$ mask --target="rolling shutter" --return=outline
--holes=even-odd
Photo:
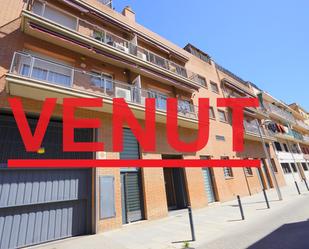
[[[26,153],[17,127],[13,117],[9,115],[0,115],[0,162],[2,166],[0,170],[0,248],[2,249],[23,247],[45,242],[89,233],[91,225],[91,194],[92,190],[91,177],[91,170],[85,169],[7,169],[7,160],[13,158],[69,158],[73,159],[86,158],[92,158],[92,153],[62,153],[62,122],[51,121],[48,127],[42,145],[45,149],[45,154],[30,153]],[[92,134],[92,130],[79,130],[75,132],[77,141],[89,141],[93,139]],[[37,119],[28,119],[30,126],[33,132]]]
[[[123,223],[134,222],[143,219],[143,208],[142,204],[143,200],[141,188],[141,174],[139,169],[135,168],[127,168],[123,167],[125,168],[121,168],[122,197],[123,213]],[[123,129],[124,147],[123,151],[120,154],[120,159],[139,159],[139,146],[137,141],[135,137],[130,129]]]

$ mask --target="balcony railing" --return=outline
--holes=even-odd
[[[302,121],[300,120],[296,120],[296,123],[303,128],[309,131],[309,125],[308,125]]]
[[[38,1],[33,4],[32,12],[48,20],[56,23],[80,33],[80,34],[85,35],[99,42],[110,46],[116,49],[125,53],[133,55],[138,58],[145,61],[149,62],[159,67],[167,70],[177,75],[185,78],[191,80],[200,85],[200,81],[198,79],[198,74],[192,72],[188,70],[184,67],[180,65],[142,47],[137,45],[133,42],[125,39],[114,34],[88,21],[79,18],[67,13],[63,13],[60,15],[64,15],[64,22],[61,18],[57,19],[55,14],[51,15],[50,16],[49,12],[57,12],[61,13],[62,12],[49,4]],[[69,21],[67,20],[72,19]]]
[[[309,136],[308,135],[304,135],[303,137],[303,141],[308,142],[309,144]]]
[[[78,90],[86,91],[91,94],[99,95],[111,98],[124,98],[126,101],[144,106],[146,98],[156,98],[156,110],[166,111],[166,104],[167,96],[157,91],[150,91],[139,87],[115,80],[102,74],[97,74],[80,70],[46,59],[41,58],[28,54],[20,52],[15,52],[13,60],[11,65],[10,72],[12,74],[39,81],[43,83],[47,83]],[[181,116],[193,119],[197,119],[197,111],[198,109],[187,101],[179,100],[178,103],[178,114]]]
[[[303,141],[304,139],[303,135],[293,130],[292,129],[292,133],[295,139]]]
[[[279,116],[283,119],[291,123],[295,124],[296,122],[292,114],[274,105],[270,103],[264,103],[265,108],[267,109],[269,113],[273,113]]]
[[[259,124],[257,120],[255,119],[251,121],[248,121],[244,120],[244,128],[247,133],[254,133],[252,134],[256,135],[260,136],[259,129]],[[267,131],[264,130],[264,128],[260,127],[261,132],[263,136],[269,135]]]

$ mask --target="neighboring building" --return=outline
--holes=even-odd
[[[271,161],[273,165],[274,173],[277,181],[280,186],[285,185],[283,177],[282,171],[277,169],[279,165],[275,157],[272,149],[270,145],[275,139],[263,126],[264,120],[269,118],[269,114],[260,108],[246,108],[244,115],[244,126],[245,132],[244,151],[237,154],[238,158],[261,159],[261,168],[257,169],[244,168],[244,175],[246,179],[246,185],[250,194],[260,192],[262,188],[266,189],[274,187],[274,181],[269,163],[265,154],[263,146],[263,141],[264,141],[271,157]],[[231,98],[257,97],[254,86],[232,73],[228,70],[217,64],[217,68],[221,83],[221,88],[223,89],[224,97]]]
[[[307,157],[303,152],[307,152],[307,148],[309,144],[307,137],[309,133],[309,126],[304,123],[304,116],[299,112],[295,110],[281,101],[276,99],[265,91],[260,93],[261,106],[269,113],[270,119],[265,126],[269,133],[273,134],[276,139],[272,144],[279,162],[283,171],[285,180],[287,184],[294,185],[295,181],[301,189],[306,189],[304,179],[308,180],[308,173]]]
[[[278,163],[294,163],[290,160],[284,161],[274,152],[272,144],[284,140],[262,127],[265,120],[272,119],[277,120],[273,113],[262,109],[248,108],[245,113],[245,150],[241,153],[232,152],[231,110],[216,107],[216,98],[221,97],[256,97],[260,90],[255,86],[243,80],[217,64],[204,52],[190,44],[183,49],[143,27],[135,22],[135,13],[127,6],[121,14],[112,10],[110,1],[87,0],[39,1],[4,0],[0,12],[0,106],[1,110],[0,121],[1,170],[0,179],[0,248],[15,248],[78,235],[101,232],[120,227],[125,224],[141,220],[152,220],[167,216],[169,211],[187,207],[200,208],[217,201],[221,202],[232,199],[237,195],[246,196],[274,186],[271,168],[266,159],[258,129],[261,125],[263,138],[271,155],[276,179],[281,187],[291,180]],[[121,168],[77,169],[54,169],[6,170],[7,159],[12,158],[34,158],[105,159],[195,159],[199,158],[228,159],[260,158],[263,166],[259,169],[249,168],[129,168],[125,165]],[[115,96],[125,98],[134,114],[144,123],[145,97],[156,98],[157,148],[156,153],[146,153],[140,150],[138,142],[128,127],[123,127],[124,141],[124,152],[112,152],[111,127],[112,100]],[[97,153],[62,153],[62,107],[60,99],[66,97],[101,97],[105,105],[102,109],[80,109],[76,111],[77,118],[90,118],[97,117],[101,119],[103,127],[97,130],[87,129],[76,129],[76,141],[104,141],[106,151]],[[187,141],[194,139],[198,128],[197,107],[199,97],[210,97],[210,137],[207,147],[196,153],[179,154],[165,142],[166,102],[168,97],[178,98],[179,128],[182,140]],[[59,97],[59,103],[47,131],[43,144],[44,153],[26,153],[15,122],[6,99],[13,96],[21,97],[30,125],[34,130],[45,97]],[[299,176],[306,176],[305,164],[309,153],[306,128],[302,125],[293,124],[294,138],[290,139],[291,146],[295,143],[305,151],[298,163]],[[295,109],[291,115],[277,117],[281,123],[290,122],[291,116],[303,120]]]

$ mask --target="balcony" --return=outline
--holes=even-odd
[[[298,140],[303,141],[304,140],[303,135],[298,132],[294,130],[292,130],[293,137]]]
[[[97,55],[102,55],[105,51],[124,58],[129,61],[126,66],[133,63],[149,68],[151,70],[155,70],[160,74],[166,74],[176,80],[183,82],[187,90],[191,87],[198,89],[201,85],[197,74],[190,71],[184,67],[136,44],[135,39],[129,41],[90,22],[79,18],[61,10],[46,2],[35,1],[31,10],[24,10],[22,14],[23,21],[22,28],[25,32],[31,35],[68,48],[80,52],[81,47],[88,48]],[[135,66],[131,70],[141,70],[137,73],[147,73]],[[113,61],[105,55],[104,59]],[[147,72],[150,76],[151,72]],[[72,44],[75,43],[77,47]],[[122,63],[124,63],[122,58]]]
[[[304,135],[303,137],[303,141],[307,143],[309,143],[309,136],[308,135]]]
[[[265,101],[264,106],[266,108],[270,115],[275,115],[286,122],[288,122],[294,124],[296,123],[295,119],[292,114],[270,103],[266,103]]]
[[[287,127],[288,128],[288,132],[284,133],[276,132],[270,131],[272,130],[267,130],[269,134],[270,134],[275,137],[278,138],[286,140],[289,140],[294,142],[305,141],[304,138],[304,136],[298,132]]]
[[[307,131],[309,131],[309,125],[308,125],[302,121],[301,120],[297,120],[296,118],[296,125]]]
[[[261,140],[259,130],[259,122],[255,119],[250,121],[244,120],[245,138],[246,138],[259,141]],[[262,127],[260,127],[262,135],[265,140],[274,140],[273,136],[266,130]]]
[[[112,99],[115,97],[120,98],[124,98],[131,108],[133,112],[137,112],[137,118],[143,118],[145,110],[145,98],[156,98],[156,103],[157,121],[165,124],[166,108],[166,103],[167,97],[162,93],[145,89],[109,78],[106,76],[84,71],[52,61],[21,52],[15,52],[9,73],[6,78],[8,82],[7,89],[11,95],[15,95],[33,99],[43,100],[47,97],[55,97],[59,98],[70,97],[102,97],[105,103],[103,109],[106,108],[104,111],[111,113]],[[178,113],[179,125],[190,128],[197,128],[198,119],[197,112],[197,108],[187,101],[178,100]]]

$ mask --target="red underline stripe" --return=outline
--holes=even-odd
[[[158,159],[125,160],[113,159],[115,160],[103,159],[97,160],[93,159],[93,160],[84,159],[80,160],[72,159],[9,159],[8,162],[8,167],[11,168],[89,168],[104,167],[108,168],[113,167],[176,167],[260,167],[261,165],[260,160],[214,160],[192,159],[185,160],[173,159],[164,160]]]

